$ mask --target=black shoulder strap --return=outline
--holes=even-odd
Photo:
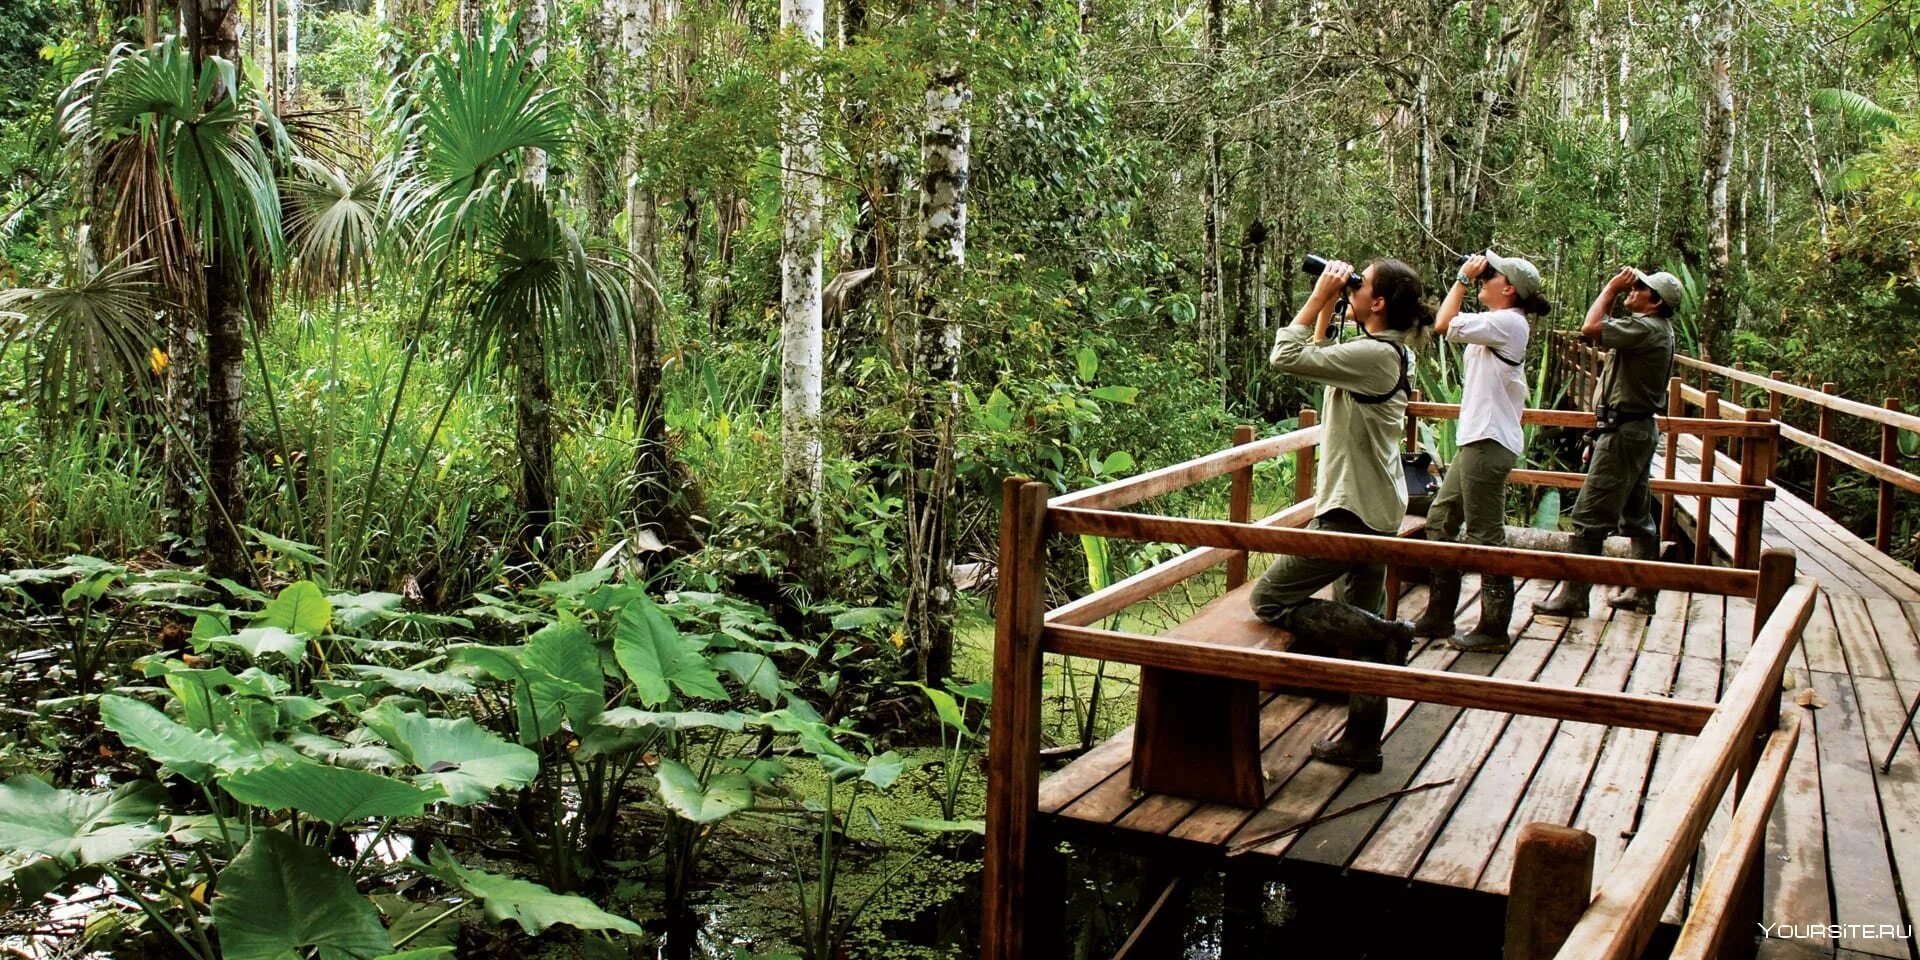
[[[1521,367],[1524,361],[1510,359],[1490,346],[1487,349],[1489,353],[1502,362],[1512,367]]]
[[[1381,340],[1378,341],[1394,347],[1401,360],[1399,379],[1394,388],[1383,394],[1364,394],[1353,391],[1347,391],[1355,402],[1368,405],[1376,405],[1388,402],[1397,395],[1404,393],[1410,396],[1411,392],[1409,378],[1410,354],[1404,346]],[[1369,335],[1368,339],[1378,339]]]

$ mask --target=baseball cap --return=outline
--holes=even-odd
[[[1490,266],[1508,279],[1522,298],[1538,295],[1541,289],[1541,276],[1536,266],[1526,259],[1515,257],[1502,257],[1488,250],[1485,255]]]
[[[1634,273],[1637,279],[1648,286],[1666,304],[1678,309],[1682,304],[1684,297],[1684,289],[1679,279],[1674,275],[1665,271],[1649,274],[1634,268]]]

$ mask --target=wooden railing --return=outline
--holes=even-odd
[[[1904,412],[1899,398],[1884,398],[1880,407],[1838,396],[1834,382],[1823,383],[1816,389],[1787,382],[1779,370],[1766,376],[1676,353],[1675,364],[1689,376],[1675,376],[1669,386],[1669,413],[1676,415],[1690,409],[1701,409],[1703,417],[1780,423],[1779,437],[1814,453],[1815,471],[1811,486],[1813,508],[1830,514],[1833,471],[1836,464],[1859,470],[1878,481],[1874,545],[1883,552],[1892,551],[1896,493],[1920,493],[1920,476],[1899,467],[1899,432],[1920,433],[1920,416]],[[1574,388],[1575,400],[1589,409],[1601,365],[1600,352],[1568,330],[1555,333],[1551,358],[1562,380]],[[1879,434],[1878,457],[1855,450],[1834,440],[1836,414],[1876,424]],[[1816,409],[1814,430],[1810,431],[1788,424],[1782,418],[1784,400],[1802,401]],[[1759,391],[1762,401],[1750,407],[1729,400],[1736,384]],[[1671,535],[1674,497],[1669,493],[1663,506],[1663,535]],[[1703,476],[1712,470],[1715,445],[1703,442]],[[1706,526],[1695,535],[1696,551],[1712,549]],[[1675,447],[1669,436],[1667,476],[1672,477]],[[1711,524],[1703,512],[1696,517],[1697,523]],[[1725,381],[1726,391],[1716,388],[1716,380]],[[1741,457],[1743,476],[1747,466]]]
[[[990,752],[982,943],[987,960],[1024,960],[1029,917],[1056,912],[1029,899],[1028,872],[1037,850],[1042,655],[1046,652],[1135,664],[1145,669],[1234,682],[1312,687],[1697,736],[1631,844],[1586,909],[1588,886],[1562,892],[1561,915],[1578,920],[1573,932],[1532,930],[1532,942],[1552,944],[1563,957],[1636,957],[1700,843],[1709,817],[1731,781],[1738,785],[1739,812],[1700,902],[1717,907],[1689,914],[1687,942],[1718,946],[1741,919],[1758,913],[1759,838],[1777,791],[1777,771],[1796,727],[1778,725],[1781,675],[1815,602],[1812,582],[1795,576],[1792,551],[1767,550],[1749,570],[1302,530],[1312,515],[1313,465],[1320,432],[1308,410],[1298,431],[1256,442],[1249,427],[1236,432],[1234,447],[1185,463],[1050,499],[1047,485],[1015,478],[1004,484]],[[1247,553],[1257,551],[1397,566],[1438,568],[1753,597],[1757,606],[1752,650],[1716,704],[1360,662],[1092,628],[1088,625],[1222,563],[1228,564],[1228,589],[1245,583]],[[1186,545],[1195,549],[1060,607],[1048,609],[1045,574],[1048,536],[1077,534]],[[1229,519],[1221,521],[1121,512],[1119,508],[1228,474],[1233,480]],[[1296,458],[1296,503],[1256,522],[1250,518],[1253,469],[1258,462],[1289,454]],[[1778,436],[1777,424],[1672,416],[1658,419],[1661,431],[1740,440],[1753,449],[1771,448]],[[1762,508],[1772,491],[1764,482],[1716,483],[1709,478],[1660,488],[1673,495],[1724,497]],[[1527,423],[1592,428],[1591,413],[1529,409]],[[1457,417],[1456,406],[1413,403],[1411,416]],[[1559,485],[1579,475],[1542,474],[1515,479]],[[1526,863],[1554,862],[1529,850]]]

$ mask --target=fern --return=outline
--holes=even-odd
[[[1902,125],[1899,116],[1863,94],[1840,88],[1824,88],[1814,92],[1810,98],[1810,103],[1821,110],[1841,114],[1869,132],[1883,132],[1897,129]]]

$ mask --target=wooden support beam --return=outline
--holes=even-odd
[[[1660,536],[1663,541],[1676,540],[1676,493],[1663,491],[1660,524]],[[1676,480],[1678,457],[1678,432],[1669,427],[1665,432],[1666,446],[1663,467],[1663,479],[1669,481]],[[1678,377],[1670,377],[1668,387],[1668,420],[1684,415],[1686,407],[1681,391],[1685,383]]]
[[[1876,533],[1876,547],[1883,552],[1890,552],[1892,548],[1894,509],[1894,485],[1883,478],[1879,484],[1878,495]],[[1883,423],[1881,430],[1880,462],[1891,468],[1898,461],[1898,429],[1890,423]],[[1898,413],[1902,407],[1899,398],[1884,398],[1883,405],[1888,411]]]
[[[1796,747],[1802,719],[1797,709],[1780,717],[1779,728],[1770,734],[1751,779],[1741,792],[1725,837],[1694,898],[1668,960],[1717,960],[1754,955],[1753,926],[1759,919],[1745,903],[1760,892],[1762,856],[1767,825]]]
[[[1169,925],[1178,923],[1181,913],[1178,904],[1186,899],[1186,882],[1183,877],[1175,876],[1167,882],[1112,960],[1145,960],[1168,955],[1169,941],[1177,945],[1178,929],[1170,929]]]
[[[1816,454],[1813,507],[1824,514],[1828,511],[1830,503],[1830,489],[1832,468],[1830,454],[1815,446]],[[1817,439],[1823,443],[1832,443],[1832,407],[1823,404],[1818,406],[1816,433]],[[1833,382],[1824,382],[1821,386],[1821,393],[1832,396],[1838,387]]]
[[[1317,468],[1317,445],[1306,445],[1295,451],[1295,503],[1305,503],[1315,498],[1315,475]],[[1300,428],[1305,429],[1317,426],[1317,412],[1311,407],[1301,409],[1298,420]]]
[[[1229,512],[1229,520],[1244,523],[1251,521],[1251,513],[1253,478],[1253,464],[1247,464],[1232,472]],[[1240,586],[1246,581],[1248,570],[1247,555],[1243,552],[1229,558],[1227,562],[1226,587],[1231,590]],[[1258,433],[1254,426],[1245,423],[1234,428],[1233,445],[1237,447],[1252,443]]]
[[[1702,496],[1698,498],[1695,516],[1695,565],[1706,566],[1711,564],[1713,544],[1711,536],[1712,517],[1710,497]],[[1715,475],[1716,444],[1712,438],[1701,438],[1700,481],[1711,482]],[[1702,405],[1705,416],[1712,419],[1719,418],[1719,392],[1709,390],[1703,394]]]
[[[1056,533],[1085,534],[1148,542],[1176,543],[1409,567],[1437,567],[1517,576],[1746,596],[1753,596],[1759,580],[1750,570],[1536,552],[1496,547],[1300,529],[1288,529],[1077,508],[1049,509],[1049,529]]]
[[[1321,436],[1319,427],[1308,427],[1240,446],[1235,446],[1195,459],[1053,498],[1051,506],[1079,506],[1109,509],[1129,505],[1157,496],[1182,489],[1202,481],[1230,473],[1238,469],[1317,444]]]
[[[1585,830],[1544,822],[1528,822],[1521,827],[1516,842],[1506,912],[1506,929],[1502,960],[1549,960],[1562,947],[1589,902],[1597,839]]]
[[[1657,494],[1694,496],[1744,501],[1769,501],[1777,498],[1777,490],[1764,484],[1734,484],[1719,482],[1706,482],[1655,478],[1649,484],[1650,492]],[[1513,484],[1575,489],[1583,485],[1586,475],[1581,473],[1522,469],[1509,472],[1508,482]]]
[[[1045,528],[1047,485],[1011,477],[1003,483],[1001,545],[994,659],[994,697],[990,710],[992,735],[989,749],[981,940],[981,956],[987,960],[1025,960],[1028,923],[1039,905],[1029,901],[1028,879],[1038,852],[1035,832],[1039,779],[1042,634],[1045,605]],[[1055,897],[1060,891],[1039,891]]]
[[[1745,740],[1763,716],[1813,608],[1816,587],[1811,579],[1801,578],[1788,590],[1730,683],[1712,717],[1675,765],[1662,792],[1644,811],[1635,835],[1568,939],[1556,960],[1627,960],[1641,956],[1665,906],[1698,849],[1700,840],[1746,749]],[[1777,559],[1762,566],[1777,566]]]
[[[1154,637],[1083,627],[1046,626],[1044,633],[1046,652],[1220,676],[1266,684],[1360,693],[1558,719],[1688,734],[1696,733],[1713,717],[1714,705],[1663,697],[1636,695],[1322,657],[1255,648],[1234,647],[1174,637]]]
[[[1765,513],[1764,499],[1741,499],[1737,505],[1736,521],[1737,525],[1733,565],[1744,569],[1756,567],[1759,561]],[[1741,487],[1748,488],[1757,487],[1771,491],[1770,481],[1774,471],[1778,445],[1776,437],[1748,437],[1744,442],[1740,466]],[[1749,410],[1746,419],[1750,422],[1774,423],[1766,410]]]

